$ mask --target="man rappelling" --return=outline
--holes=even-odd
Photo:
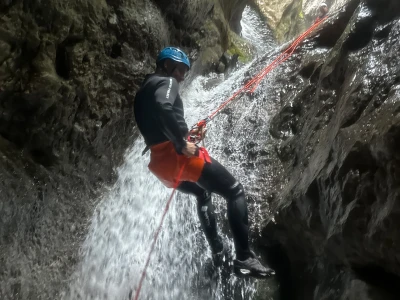
[[[211,199],[211,194],[215,193],[223,197],[227,202],[227,208],[228,218],[234,241],[236,257],[233,263],[235,274],[243,276],[251,276],[264,278],[275,274],[271,268],[263,266],[249,247],[249,230],[247,206],[244,190],[242,186],[225,167],[208,155],[205,149],[188,140],[189,135],[197,134],[200,140],[204,138],[203,128],[190,132],[184,118],[183,102],[179,94],[179,83],[183,81],[190,68],[190,63],[186,54],[178,48],[168,47],[160,52],[156,60],[156,69],[154,73],[146,76],[135,98],[134,111],[137,125],[151,153],[149,167],[150,171],[169,188],[175,187],[178,180],[177,190],[195,196],[197,200],[197,210],[201,225],[212,251],[214,264],[219,267],[222,263],[228,252],[218,233],[215,214]]]

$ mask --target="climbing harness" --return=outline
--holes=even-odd
[[[191,129],[189,133],[188,141],[198,143],[203,139],[202,133],[208,123],[225,107],[243,92],[248,92],[253,93],[265,76],[291,56],[299,44],[313,31],[330,16],[326,16],[322,19],[317,21],[305,32],[301,35],[281,54],[271,63],[255,76],[245,85],[224,102],[213,112],[210,115],[196,123]],[[172,200],[178,186],[186,164],[184,164],[181,168],[178,175],[171,194],[168,200],[159,225],[155,232],[148,256],[139,281],[138,287],[135,294],[135,297],[129,300],[138,300],[143,283],[150,260],[152,254],[162,226]],[[207,151],[204,147],[199,147],[199,157],[202,157],[206,162],[211,162],[210,158]],[[144,154],[148,149],[147,147],[143,153]]]

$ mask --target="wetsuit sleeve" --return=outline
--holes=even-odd
[[[182,155],[182,149],[186,146],[186,142],[182,133],[177,119],[174,112],[173,107],[174,103],[178,96],[179,88],[177,81],[171,77],[167,77],[158,84],[155,94],[156,107],[157,111],[157,116],[161,123],[163,132],[166,136],[173,144],[177,153]]]

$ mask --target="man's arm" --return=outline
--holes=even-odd
[[[173,77],[167,77],[159,83],[156,90],[155,95],[157,115],[162,125],[163,132],[167,137],[173,144],[177,153],[182,155],[182,149],[186,147],[186,142],[181,132],[180,127],[173,110],[173,105],[178,95],[179,89],[178,83]]]

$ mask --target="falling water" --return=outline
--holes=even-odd
[[[72,279],[69,291],[62,296],[64,300],[89,299],[128,300],[136,288],[147,257],[155,230],[159,222],[171,190],[164,187],[147,169],[149,155],[141,156],[141,152],[145,146],[142,138],[138,138],[127,152],[125,162],[118,170],[118,181],[103,198],[93,216],[87,237],[82,248],[82,259]],[[140,299],[164,300],[181,299],[206,300],[211,299],[254,299],[258,282],[253,279],[243,280],[230,275],[210,277],[205,274],[211,255],[197,219],[195,199],[186,195],[178,194],[173,201],[159,237],[143,285]],[[267,134],[268,108],[263,97],[243,97],[218,116],[210,125],[206,145],[212,155],[229,169],[243,184],[249,196],[250,217],[253,221],[252,230],[256,230],[261,217],[259,205],[262,162],[248,154],[263,151]],[[182,89],[187,121],[189,125],[205,117],[242,85],[251,65],[247,64],[231,74],[225,80],[218,75],[211,75],[207,77],[198,77]],[[263,51],[267,48],[271,48],[271,39],[267,30],[259,30],[262,23],[254,12],[247,7],[243,15],[243,37],[253,41],[258,51]],[[233,247],[227,224],[224,199],[214,197],[221,233],[229,246]],[[216,78],[224,81],[213,87],[206,83]],[[268,296],[268,282],[266,292],[262,299],[273,300],[272,296]]]
[[[275,43],[273,36],[269,28],[264,21],[260,18],[258,14],[248,6],[244,10],[241,24],[242,26],[242,36],[248,40],[257,50],[258,54],[262,55],[267,50],[271,49],[271,45]]]

